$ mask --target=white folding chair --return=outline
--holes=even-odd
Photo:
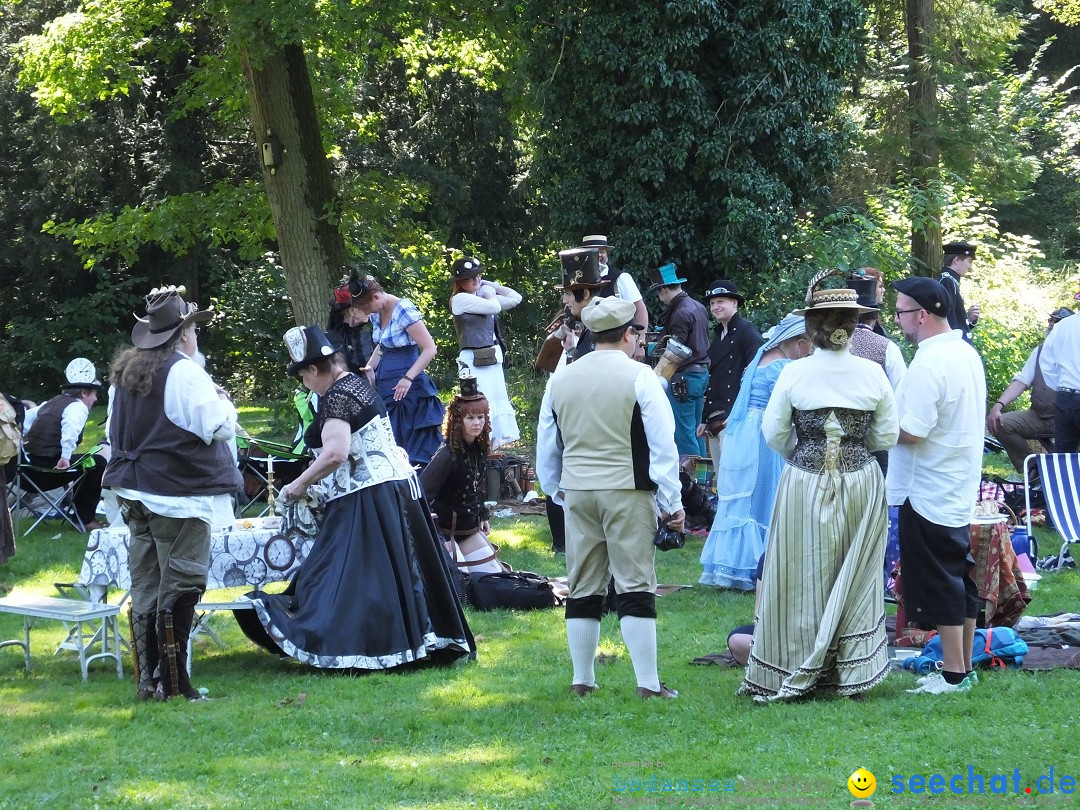
[[[1029,463],[1033,458],[1037,464],[1041,487],[1046,503],[1046,511],[1048,519],[1064,540],[1060,548],[1054,570],[1060,570],[1070,543],[1080,543],[1080,454],[1045,453],[1029,455],[1025,460],[1025,502],[1027,531],[1033,548],[1033,557],[1037,559],[1037,545],[1032,531],[1031,514],[1031,467]]]

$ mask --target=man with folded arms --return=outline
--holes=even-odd
[[[658,511],[671,528],[680,532],[684,525],[672,412],[656,374],[648,366],[632,360],[645,328],[635,321],[635,305],[618,297],[598,298],[582,311],[582,321],[595,337],[595,350],[552,375],[541,404],[538,432],[537,473],[544,490],[566,507],[566,548],[569,590],[566,606],[567,639],[573,665],[572,693],[582,697],[596,691],[594,660],[609,579],[614,577],[621,631],[634,668],[639,698],[676,698],[678,693],[660,683],[657,666],[654,547]]]

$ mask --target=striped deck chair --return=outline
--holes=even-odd
[[[1080,454],[1047,453],[1028,456],[1025,460],[1025,505],[1027,513],[1027,531],[1035,549],[1033,557],[1037,558],[1037,547],[1034,543],[1031,521],[1031,467],[1029,463],[1033,458],[1038,466],[1039,479],[1046,502],[1047,517],[1062,537],[1064,541],[1060,548],[1056,564],[1052,570],[1060,570],[1071,543],[1080,543]]]

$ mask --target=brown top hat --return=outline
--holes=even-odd
[[[600,279],[599,260],[599,249],[594,247],[581,247],[560,251],[559,255],[563,272],[563,284],[555,289],[575,290],[600,288],[605,283]]]
[[[138,321],[132,331],[132,342],[137,348],[144,349],[156,348],[168,342],[171,337],[190,324],[208,321],[214,317],[213,309],[200,310],[197,304],[185,302],[182,296],[187,292],[185,287],[168,286],[154,289],[146,296],[146,318],[136,317]]]

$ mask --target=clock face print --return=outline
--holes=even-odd
[[[226,581],[227,572],[236,564],[231,555],[225,554],[217,554],[212,556],[210,571],[210,576],[213,581],[224,584]]]
[[[96,370],[92,362],[85,358],[76,358],[69,363],[65,369],[65,374],[66,378],[69,383],[93,383],[95,379]]]
[[[270,538],[264,550],[264,557],[268,566],[279,571],[287,570],[293,564],[296,554],[294,546],[285,536],[278,534]]]
[[[106,563],[106,568],[111,580],[115,582],[119,575],[120,565],[119,555],[116,549],[112,548],[107,552]]]
[[[90,567],[94,575],[100,575],[105,573],[107,563],[105,553],[99,550],[93,553],[90,560]]]
[[[234,561],[226,572],[222,580],[225,587],[233,587],[248,584],[244,570],[237,566]]]
[[[242,531],[228,536],[226,542],[226,547],[238,563],[242,565],[252,560],[256,556],[258,549],[256,541],[250,532]]]
[[[314,538],[307,537],[302,540],[298,553],[298,556],[301,562],[307,559],[314,545]]]
[[[244,565],[243,568],[246,584],[250,584],[260,586],[266,582],[268,570],[265,562],[261,559],[256,557]]]

